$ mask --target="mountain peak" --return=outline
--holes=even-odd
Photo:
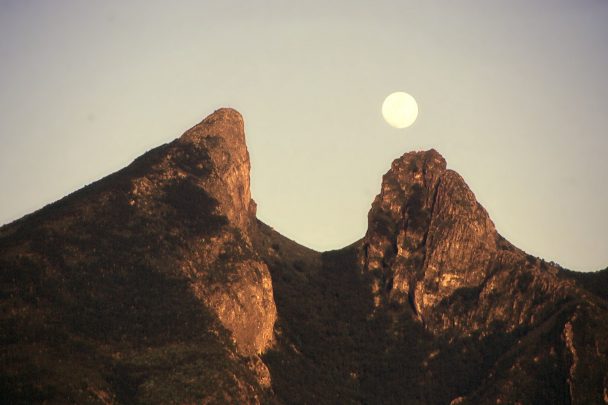
[[[387,174],[393,173],[392,174],[412,172],[427,172],[434,171],[440,173],[446,169],[446,161],[442,155],[434,149],[423,151],[414,151],[408,152],[397,158],[391,163],[391,168]]]
[[[416,188],[433,189],[436,185],[439,178],[446,170],[447,164],[443,156],[434,149],[424,151],[419,151],[407,152],[392,162],[390,170],[383,176],[382,183],[381,193],[376,199],[385,200],[386,203],[393,198],[403,197],[408,191],[412,187]]]
[[[424,317],[439,301],[459,288],[476,286],[484,279],[488,265],[496,249],[497,235],[494,226],[487,213],[477,202],[474,195],[459,174],[446,168],[446,161],[435,149],[426,151],[409,152],[394,161],[390,169],[383,177],[381,193],[375,198],[368,216],[368,230],[365,236],[361,260],[365,269],[379,275],[373,286],[377,306],[386,301],[408,303],[419,317]]]
[[[192,142],[197,143],[208,137],[213,136],[220,137],[226,140],[226,142],[232,146],[236,147],[241,145],[245,147],[244,121],[242,116],[237,110],[230,108],[220,108],[209,115],[201,122],[189,130],[180,137],[180,141],[185,142]]]
[[[250,160],[245,137],[243,118],[239,112],[231,108],[222,108],[207,116],[204,120],[187,131],[175,143],[187,151],[173,158],[179,163],[184,163],[190,167],[194,166],[196,174],[204,173],[204,176],[198,176],[200,185],[219,202],[218,208],[229,220],[246,234],[256,213],[256,203],[251,199],[250,184]],[[201,157],[193,159],[193,155]],[[189,162],[179,162],[184,159]]]
[[[570,276],[555,265],[526,254],[503,239],[461,176],[448,168],[445,160],[435,149],[406,153],[392,162],[368,215],[368,230],[363,240],[337,251],[318,253],[297,244],[257,220],[249,182],[250,164],[241,115],[234,109],[219,109],[172,142],[148,152],[127,167],[0,230],[0,294],[4,311],[0,321],[1,350],[0,393],[11,403],[53,402],[102,403],[386,403],[599,403],[608,401],[608,324],[604,274]],[[572,278],[588,289],[582,291]]]
[[[441,168],[445,171],[446,162],[443,156],[438,151],[433,148],[424,151],[412,151],[404,153],[403,155],[393,161],[391,168],[404,167],[404,165],[410,164],[410,169],[414,169],[414,165],[419,168],[422,168],[426,166]]]

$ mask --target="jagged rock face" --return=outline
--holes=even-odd
[[[459,288],[476,286],[480,285],[487,275],[489,264],[496,252],[496,232],[494,226],[487,213],[479,204],[472,193],[459,175],[448,169],[440,178],[426,241],[425,252],[428,252],[424,263],[425,275],[423,284],[417,285],[418,293],[414,300],[418,308],[434,307],[444,297],[450,295]],[[441,294],[433,294],[432,290],[437,290]],[[431,291],[430,295],[425,291]]]
[[[461,287],[477,287],[486,277],[489,264],[495,254],[497,233],[487,213],[477,202],[474,195],[457,173],[446,169],[446,162],[435,150],[424,152],[409,153],[394,161],[390,169],[383,178],[381,193],[375,199],[369,214],[369,226],[364,241],[362,259],[365,270],[377,273],[377,282],[373,285],[379,305],[383,297],[402,303],[410,302],[417,314],[424,318],[442,300]]]
[[[483,403],[499,400],[507,403],[548,401],[543,395],[542,382],[551,380],[557,388],[551,395],[560,403],[599,403],[607,400],[604,396],[608,375],[608,330],[601,326],[606,318],[606,303],[600,298],[580,289],[573,280],[561,276],[563,270],[556,265],[535,258],[516,248],[499,235],[488,215],[460,176],[446,167],[445,160],[434,150],[405,154],[394,162],[383,178],[381,193],[375,199],[369,214],[369,227],[358,254],[363,273],[371,276],[371,287],[377,313],[394,311],[395,307],[412,308],[414,316],[426,330],[438,338],[449,338],[450,342],[461,342],[473,337],[479,347],[504,345],[505,353],[488,372],[487,380],[474,391],[454,398],[455,403]],[[450,361],[440,355],[433,361]],[[491,359],[493,349],[483,349]]]
[[[33,392],[42,398],[50,398],[44,387],[64,387],[58,398],[76,397],[76,402],[91,403],[102,397],[109,402],[213,402],[254,403],[262,401],[264,387],[269,385],[268,371],[257,356],[271,346],[276,312],[269,270],[251,245],[255,222],[255,203],[250,199],[249,162],[241,114],[231,109],[220,109],[173,142],[147,152],[124,169],[86,187],[61,200],[0,229],[0,294],[5,297],[0,340],[16,347],[4,346],[2,357],[11,381],[32,382],[21,375],[36,368],[41,375],[36,390],[10,383],[11,398],[21,398],[22,392]],[[100,367],[75,359],[79,349],[70,349],[62,356],[45,336],[63,336],[63,348],[82,345],[92,348],[90,358],[103,358]],[[57,364],[56,356],[67,358],[65,370],[43,364]],[[164,374],[171,381],[161,384],[157,381],[159,369],[173,370]],[[65,382],[67,374],[79,376],[70,383]],[[38,350],[33,352],[23,342],[31,342]],[[110,369],[98,376],[98,369]]]
[[[181,144],[190,145],[194,148],[203,150],[207,152],[211,165],[211,171],[202,178],[201,184],[219,203],[218,207],[223,215],[227,217],[229,222],[243,231],[247,232],[256,214],[256,203],[251,199],[250,186],[250,162],[245,140],[244,122],[242,117],[236,110],[225,108],[217,111],[189,130],[177,141]]]
[[[198,297],[212,308],[226,328],[231,331],[236,344],[243,354],[262,353],[271,342],[273,327],[276,315],[269,273],[266,265],[257,258],[251,246],[252,225],[255,221],[256,205],[250,195],[250,162],[245,140],[243,119],[237,111],[225,108],[216,111],[173,142],[143,174],[130,180],[132,187],[130,204],[145,211],[148,216],[154,217],[161,213],[174,210],[181,216],[186,226],[192,226],[198,209],[206,204],[212,220],[202,221],[201,228],[207,231],[214,227],[213,232],[194,239],[189,253],[183,256],[180,267],[191,279],[193,288]],[[168,193],[173,196],[166,201],[158,202],[157,196]]]
[[[255,223],[256,203],[251,199],[250,186],[250,161],[245,141],[244,124],[241,114],[232,109],[220,109],[184,134],[177,142],[191,149],[200,150],[208,156],[208,166],[201,162],[197,163],[205,175],[200,178],[200,187],[218,202],[215,212],[227,218],[229,226],[213,238],[203,241],[203,246],[195,260],[186,265],[195,275],[197,269],[204,268],[211,272],[221,269],[229,276],[229,284],[209,282],[207,278],[194,284],[195,291],[215,311],[222,322],[232,333],[238,347],[246,354],[261,353],[271,344],[276,313],[271,282],[267,266],[257,258],[251,246],[251,232]],[[211,288],[211,295],[207,292]]]
[[[608,306],[604,287],[608,272],[574,276],[555,265],[526,254],[502,238],[463,180],[435,150],[409,153],[394,161],[370,210],[366,237],[341,250],[321,253],[302,247],[257,220],[249,184],[249,161],[241,115],[232,109],[220,109],[174,141],[146,153],[128,167],[0,229],[0,392],[4,401],[14,403],[456,403],[460,404],[511,403],[608,403]]]

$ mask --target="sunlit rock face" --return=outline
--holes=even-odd
[[[253,251],[251,244],[251,235],[255,225],[256,203],[251,199],[250,186],[250,161],[245,139],[243,118],[236,110],[225,108],[216,111],[180,137],[177,142],[189,150],[197,150],[206,155],[208,160],[195,163],[195,169],[205,174],[199,178],[198,185],[217,201],[215,212],[227,219],[227,225],[211,238],[203,239],[196,256],[185,265],[194,276],[194,287],[197,293],[216,313],[224,325],[231,331],[237,345],[244,354],[262,353],[271,343],[276,313],[270,276],[266,266]],[[197,274],[201,268],[206,277],[200,278]],[[214,276],[218,272],[224,273],[218,277]]]
[[[131,204],[146,211],[151,218],[168,213],[168,218],[179,216],[187,229],[193,227],[188,240],[189,252],[181,257],[180,270],[189,277],[196,296],[213,310],[226,328],[231,331],[238,348],[245,354],[261,353],[270,345],[276,313],[268,269],[251,248],[251,234],[255,223],[256,205],[250,194],[250,162],[246,143],[242,116],[236,110],[224,108],[214,112],[163,150],[146,172],[132,180]],[[174,227],[173,232],[186,236],[176,222],[167,222],[167,226]],[[159,204],[157,196],[169,196]]]
[[[299,245],[257,220],[249,182],[250,166],[241,114],[231,109],[219,109],[174,141],[147,152],[127,167],[13,223],[0,228],[0,360],[0,392],[6,403],[324,403],[585,404],[608,403],[608,314],[606,270],[595,275],[570,272],[520,251],[503,238],[460,176],[447,168],[445,159],[434,150],[408,153],[393,161],[369,213],[366,237],[341,250],[319,253]]]
[[[250,160],[245,140],[244,123],[242,116],[235,109],[224,108],[216,111],[181,136],[178,142],[186,146],[190,145],[194,149],[205,151],[209,159],[209,167],[205,166],[203,162],[198,163],[200,170],[208,169],[206,175],[201,177],[201,186],[219,202],[218,208],[222,215],[226,216],[231,224],[244,231],[248,230],[256,213],[256,205],[251,198],[250,187]]]
[[[393,313],[410,309],[413,318],[435,337],[457,342],[461,339],[472,339],[479,345],[497,345],[512,341],[526,353],[523,357],[515,348],[492,370],[483,386],[476,391],[453,399],[457,403],[478,403],[490,400],[514,404],[522,399],[522,391],[536,392],[548,374],[564,390],[564,394],[552,394],[565,403],[599,403],[608,391],[608,329],[602,325],[606,316],[606,303],[576,285],[572,279],[565,277],[560,267],[531,256],[512,245],[498,234],[487,213],[458,174],[446,168],[446,162],[435,150],[408,153],[393,162],[390,170],[384,175],[380,194],[375,198],[368,216],[368,230],[359,248],[358,259],[364,273],[371,277],[370,288],[374,298],[375,312]],[[586,353],[588,365],[584,372],[580,365],[582,352]],[[539,395],[535,401],[547,399]]]
[[[1,386],[2,395],[18,403],[30,403],[35,398],[82,403],[141,403],[261,403],[270,382],[269,372],[258,356],[272,344],[276,310],[269,270],[252,246],[252,234],[255,230],[255,204],[251,199],[249,177],[250,166],[241,114],[231,109],[220,109],[172,142],[149,151],[124,168],[20,220],[0,228],[0,295],[5,298],[2,317],[3,367],[2,382],[15,381]],[[41,376],[32,381],[31,373]]]
[[[486,212],[477,202],[473,194],[458,174],[446,168],[446,163],[442,156],[434,150],[409,153],[394,161],[390,169],[383,178],[381,192],[373,202],[369,215],[369,225],[363,246],[362,259],[365,269],[378,275],[374,288],[379,305],[383,299],[411,304],[417,315],[424,319],[442,299],[449,296],[459,288],[479,286],[487,275],[489,264],[496,252],[496,231]]]

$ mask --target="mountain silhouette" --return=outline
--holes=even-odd
[[[249,181],[250,164],[241,114],[223,107],[175,140],[145,153],[128,166],[0,229],[1,358],[0,391],[1,403],[181,404],[204,403],[337,404],[608,404],[608,272],[575,273],[525,253],[504,239],[461,176],[448,168],[445,159],[435,150],[407,153],[392,162],[368,215],[368,230],[362,239],[342,249],[320,253],[295,243],[257,219]]]

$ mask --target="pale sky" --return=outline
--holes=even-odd
[[[596,270],[608,266],[608,161],[606,154],[608,131],[608,0],[486,1],[196,1],[0,1],[0,224],[10,222],[122,167],[152,147],[172,140],[221,106],[233,107],[243,113],[252,165],[252,194],[258,205],[258,216],[283,234],[317,250],[337,249],[362,237],[367,226],[367,213],[392,160],[408,151],[435,148],[448,160],[448,166],[461,174],[492,217],[500,233],[523,250],[575,270]],[[383,98],[395,91],[407,91],[418,100],[420,113],[413,127],[397,130],[384,123],[380,111]]]

